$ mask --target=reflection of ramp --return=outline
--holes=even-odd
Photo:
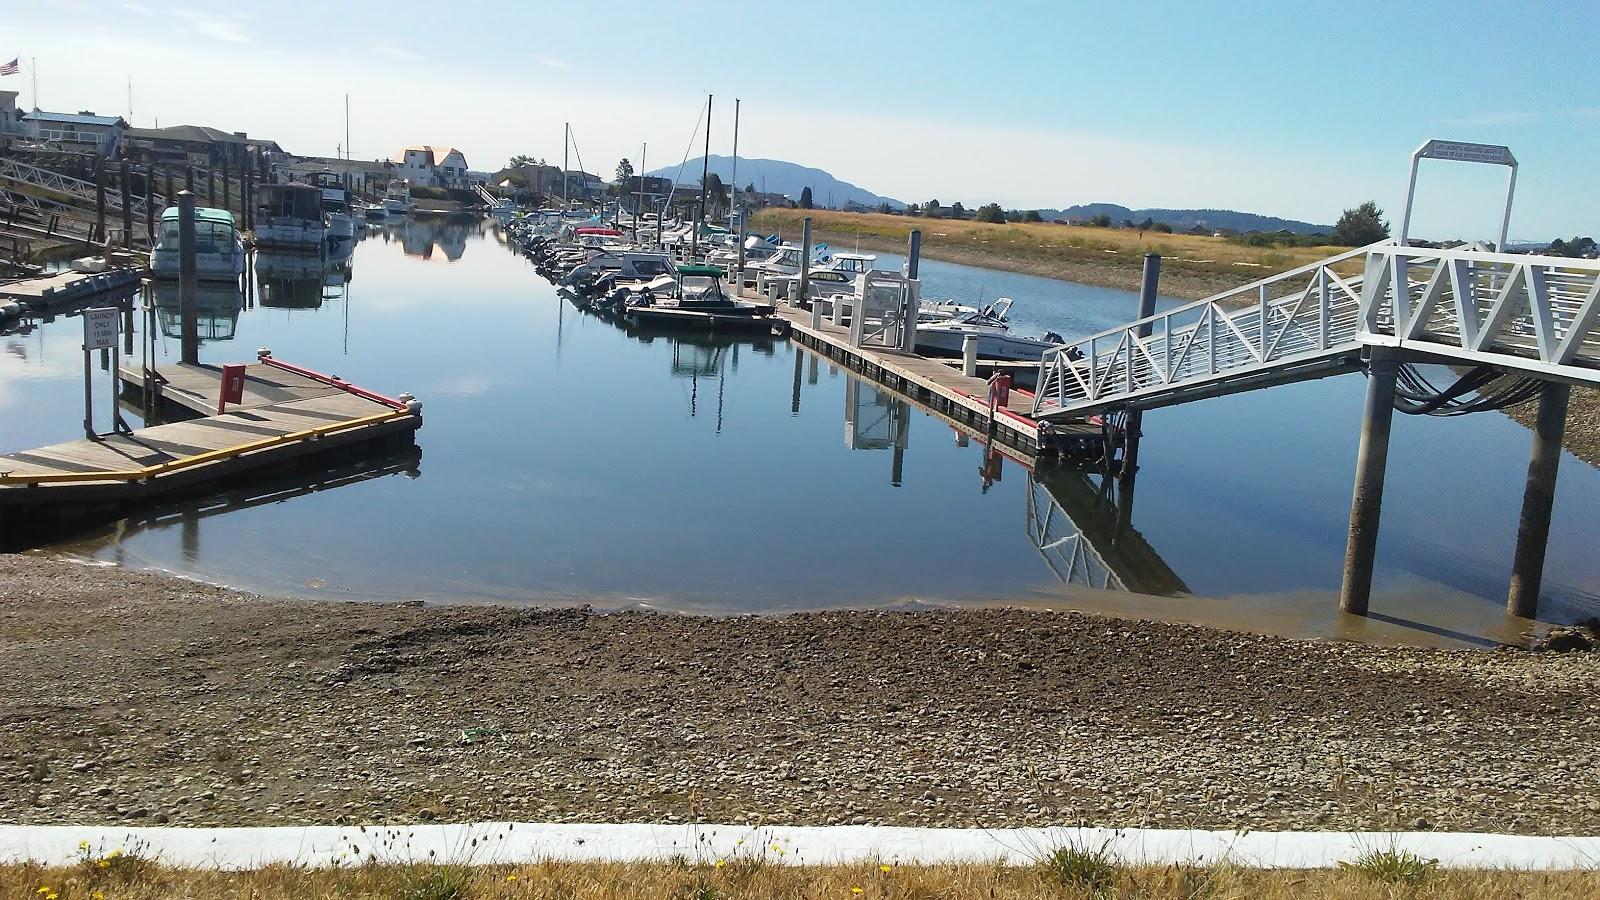
[[[1160,595],[1187,593],[1188,588],[1137,530],[1122,525],[1114,498],[1114,481],[1098,489],[1085,472],[1059,467],[1047,467],[1030,472],[1026,500],[1027,530],[1030,540],[1059,579],[1065,583],[1099,588]]]
[[[905,449],[907,444],[910,404],[855,377],[847,377],[845,381],[845,443],[848,448],[858,450]]]

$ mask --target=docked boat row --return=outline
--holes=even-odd
[[[697,239],[691,223],[634,222],[623,212],[575,221],[553,210],[503,220],[507,242],[533,258],[537,271],[569,293],[580,306],[631,320],[685,323],[696,319],[682,312],[717,306],[718,314],[699,317],[706,327],[727,327],[726,316],[739,316],[738,323],[758,328],[763,323],[750,318],[750,307],[770,314],[773,306],[736,299],[731,286],[754,286],[766,297],[789,297],[806,308],[819,303],[830,311],[839,306],[845,322],[868,276],[876,273],[877,256],[856,252],[832,252],[825,244],[814,248],[808,262],[803,248],[774,236],[750,236],[741,243],[733,232],[702,227]],[[987,304],[971,304],[951,299],[920,299],[914,348],[927,356],[961,357],[967,337],[976,339],[978,357],[991,360],[1034,361],[1064,341],[1058,334],[1025,335],[1014,332],[1009,322],[1010,298],[1000,298]],[[797,296],[803,264],[806,271],[806,297]],[[631,236],[641,233],[654,243],[642,243]]]

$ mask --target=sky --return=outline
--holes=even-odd
[[[274,139],[292,153],[334,155],[344,140],[346,93],[353,156],[379,159],[410,143],[460,147],[472,168],[493,170],[520,152],[560,162],[566,121],[586,169],[609,177],[622,156],[653,169],[701,154],[703,134],[691,143],[708,94],[712,94],[711,152],[731,154],[733,99],[740,99],[739,155],[795,161],[896,199],[1028,209],[1101,201],[1134,207],[1230,208],[1330,224],[1343,209],[1373,198],[1399,223],[1411,152],[1430,138],[1507,144],[1520,162],[1510,236],[1530,240],[1600,233],[1600,66],[1595,65],[1593,8],[1583,2],[1120,2],[809,1],[800,5],[705,2],[382,2],[166,3],[159,0],[4,0],[0,63],[18,53],[25,71],[0,82],[33,107],[29,65],[36,61],[40,107],[129,115],[136,126],[202,124]],[[1500,167],[1425,161],[1419,180],[1413,233],[1434,238],[1489,238],[1498,228],[1507,172]]]

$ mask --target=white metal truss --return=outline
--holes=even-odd
[[[92,208],[97,202],[97,189],[95,183],[72,177],[61,173],[8,158],[0,159],[0,187],[21,194],[27,194],[66,205],[87,205]],[[108,217],[114,211],[120,216],[121,212],[120,191],[108,190],[104,193]],[[135,216],[142,219],[146,214],[144,197],[130,197],[130,205]],[[166,205],[159,197],[154,197],[159,209]]]
[[[1398,347],[1468,364],[1483,364],[1584,383],[1600,383],[1600,298],[1600,262],[1531,255],[1403,247],[1387,240],[1084,338],[1045,353],[1033,413],[1038,418],[1080,416],[1096,410],[1123,406],[1154,407],[1246,388],[1333,373],[1372,346]],[[1350,266],[1364,257],[1363,275],[1355,275]]]
[[[1054,574],[1064,583],[1122,591],[1129,590],[1124,580],[1114,572],[1104,557],[1046,487],[1030,473],[1026,498],[1027,532],[1031,541]]]

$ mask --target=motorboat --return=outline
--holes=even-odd
[[[410,194],[409,181],[402,179],[392,179],[388,185],[382,204],[387,215],[405,215],[411,212],[414,205]]]
[[[623,315],[636,324],[713,329],[771,329],[774,306],[734,299],[723,290],[722,281],[724,270],[716,266],[689,264],[677,266],[677,296],[669,299],[656,298],[644,304],[629,307]]]
[[[194,211],[195,227],[195,263],[197,279],[204,281],[236,280],[244,270],[244,248],[231,211],[198,206]],[[179,243],[180,239],[179,207],[170,206],[163,211],[158,241],[151,253],[151,270],[158,279],[177,279],[180,275]]]
[[[1004,317],[993,312],[991,306],[977,311],[959,314],[941,321],[918,323],[916,330],[915,349],[924,355],[954,357],[962,355],[965,338],[970,334],[977,338],[977,355],[981,359],[1020,361],[1038,361],[1046,351],[1059,347],[1065,341],[1058,335],[1049,331],[1039,338],[1012,334]]]
[[[348,193],[345,189],[341,177],[331,172],[324,172],[313,175],[313,183],[321,190],[323,212],[327,220],[328,228],[328,237],[335,243],[353,240],[355,232],[354,216],[352,212]]]
[[[649,280],[672,271],[673,265],[667,253],[627,249],[614,249],[606,248],[591,256],[568,273],[560,282],[564,285],[574,285],[613,275],[617,281],[640,281]]]
[[[365,218],[369,220],[375,220],[380,221],[388,218],[388,210],[381,204],[371,204],[364,207],[363,212]]]
[[[257,246],[319,253],[324,249],[328,234],[327,220],[323,210],[323,194],[321,189],[313,185],[291,184],[262,185],[258,205],[254,232]]]

